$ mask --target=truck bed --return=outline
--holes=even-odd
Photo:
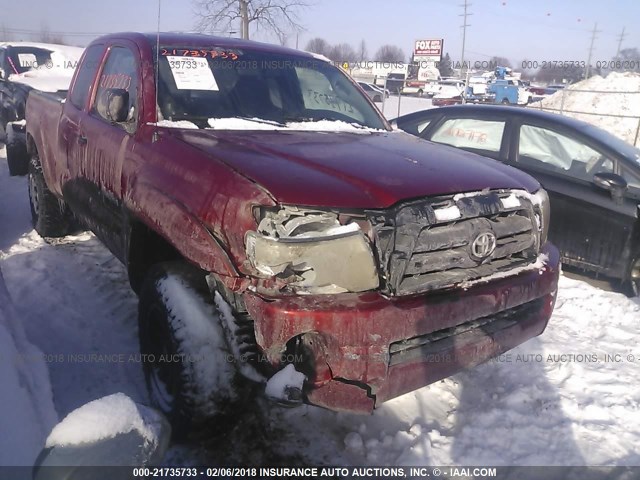
[[[58,180],[60,176],[55,174],[56,158],[59,159],[58,165],[64,164],[59,160],[66,159],[66,152],[62,151],[61,145],[64,143],[58,139],[61,117],[65,100],[54,93],[43,92],[34,90],[29,95],[27,102],[25,117],[27,121],[27,147],[29,154],[33,154],[32,146],[36,144],[41,146],[38,152],[43,169],[44,176],[51,191],[61,196],[60,184]]]

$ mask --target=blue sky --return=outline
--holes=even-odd
[[[592,30],[596,21],[600,32],[594,46],[594,60],[608,60],[616,53],[619,32],[626,26],[626,37],[622,47],[640,47],[640,31],[635,24],[640,15],[640,0],[611,0],[607,2],[592,0],[469,0],[471,4],[467,33],[466,59],[482,60],[494,55],[507,57],[515,64],[524,59],[542,61],[586,60]],[[445,38],[445,49],[453,60],[460,60],[462,39],[460,26],[463,0],[309,0],[315,4],[300,14],[305,29],[298,39],[302,49],[310,38],[321,36],[331,43],[349,43],[356,47],[363,38],[371,56],[381,44],[389,43],[401,47],[408,57],[416,38]],[[33,0],[18,2],[14,0],[0,0],[0,26],[17,30],[38,30],[45,24],[52,31],[79,33],[83,35],[67,34],[66,39],[71,43],[86,44],[93,36],[83,34],[128,30],[155,31],[157,19],[157,0],[110,0],[105,2],[81,0]],[[162,15],[161,26],[163,30],[192,30],[197,19],[190,0],[162,0]],[[274,42],[274,37],[259,31],[252,38]],[[13,33],[15,39],[28,33]],[[296,44],[293,36],[291,46]]]

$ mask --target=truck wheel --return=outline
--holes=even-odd
[[[506,98],[504,98],[501,103],[504,105],[510,105],[510,103],[508,99]]]
[[[35,155],[28,164],[28,187],[32,219],[32,223],[37,233],[44,237],[61,237],[69,234],[70,215],[65,206],[47,187],[38,158]]]
[[[10,176],[24,176],[28,174],[28,157],[24,148],[13,144],[8,144],[6,147],[6,155]]]
[[[182,439],[195,424],[230,413],[237,397],[236,380],[236,371],[221,322],[203,272],[183,262],[165,262],[152,267],[145,279],[140,292],[138,321],[141,357],[147,386],[152,404],[166,415],[172,425],[174,436]]]

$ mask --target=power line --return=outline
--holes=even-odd
[[[625,28],[624,26],[620,35],[619,34],[619,39],[616,53],[616,57],[618,57],[620,52],[622,43],[625,38],[626,38],[625,32]]]
[[[586,66],[585,79],[589,78],[590,68],[590,64],[592,56],[594,44],[597,34],[601,32],[602,31],[597,30],[597,22],[595,22],[591,37],[590,47],[589,49],[588,58]]]
[[[464,4],[458,6],[463,7],[463,14],[458,15],[463,17],[463,23],[461,27],[463,31],[462,45],[461,60],[461,74],[462,74],[464,67],[465,52],[466,32],[466,28],[472,25],[467,24],[467,17],[473,14],[468,13],[468,8],[472,5],[466,0],[464,0]]]

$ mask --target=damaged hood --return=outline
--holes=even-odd
[[[262,186],[280,203],[293,205],[353,208],[386,208],[400,201],[420,197],[478,191],[486,188],[525,189],[533,192],[539,188],[538,182],[525,173],[492,160],[457,149],[428,142],[402,132],[348,133],[338,132],[288,131],[223,131],[174,129],[171,133],[190,145],[229,165],[233,169]]]

